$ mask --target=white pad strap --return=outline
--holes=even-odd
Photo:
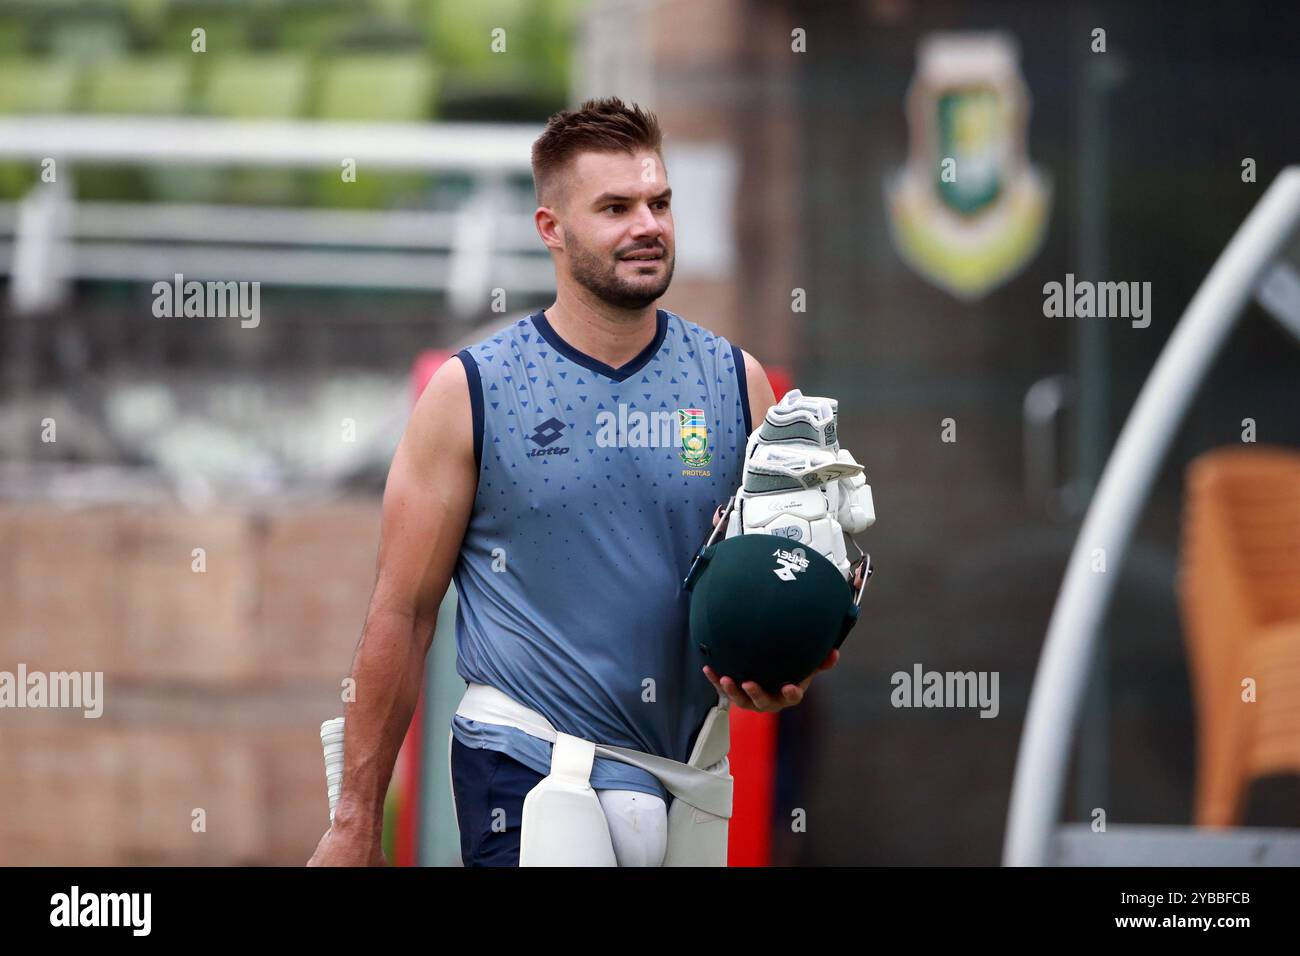
[[[581,784],[589,784],[590,777],[595,755],[595,743],[570,735],[560,733],[557,737],[552,751],[551,774]]]
[[[596,755],[621,761],[638,767],[656,776],[675,797],[724,817],[730,817],[732,810],[732,788],[730,775],[722,779],[695,762],[685,763],[627,748],[583,741],[593,747]],[[540,714],[514,701],[496,688],[480,684],[470,684],[456,711],[458,715],[480,722],[514,726],[533,736],[553,742],[566,735],[561,734]],[[710,725],[707,717],[706,722],[697,739],[696,748],[700,746]],[[710,734],[709,739],[717,741],[718,730]],[[724,755],[727,741],[724,736],[721,740]],[[722,727],[725,733],[726,722],[724,718]]]

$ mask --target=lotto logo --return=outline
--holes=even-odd
[[[535,431],[527,437],[540,446],[545,447],[557,440],[562,434],[565,424],[553,416],[536,427]]]
[[[561,437],[566,424],[555,417],[551,417],[536,427],[532,433],[526,437],[540,447],[527,452],[529,457],[535,457],[547,455],[564,455],[569,453],[571,449],[567,446],[559,447],[549,447]]]

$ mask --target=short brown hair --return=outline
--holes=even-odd
[[[543,133],[533,144],[531,157],[534,183],[538,202],[542,205],[544,194],[549,195],[557,176],[576,155],[582,152],[634,152],[647,148],[661,154],[662,132],[654,114],[635,105],[627,106],[617,97],[585,101],[578,110],[565,110],[551,116]]]

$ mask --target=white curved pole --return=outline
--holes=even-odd
[[[1048,859],[1081,700],[1087,685],[1093,647],[1132,531],[1162,461],[1191,400],[1246,302],[1300,219],[1300,165],[1286,168],[1261,198],[1211,270],[1178,323],[1141,392],[1107,464],[1074,547],[1053,614],[1035,678],[1018,755],[1004,847],[1004,865],[1044,865]],[[1105,573],[1092,571],[1094,549],[1105,549]]]

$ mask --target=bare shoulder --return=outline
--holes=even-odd
[[[408,450],[420,458],[437,454],[450,454],[462,462],[474,457],[472,407],[469,389],[470,385],[462,360],[454,355],[438,366],[415,405],[402,442],[413,446]]]
[[[417,403],[417,409],[424,406],[436,414],[436,407],[452,403],[466,411],[470,410],[470,398],[468,388],[468,378],[462,359],[457,356],[452,356],[445,361],[435,370]]]
[[[742,354],[745,365],[747,387],[752,420],[755,428],[761,422],[768,410],[776,401],[774,391],[766,372],[762,365],[753,355],[742,349]]]
[[[766,373],[761,363],[750,353],[743,349],[741,351],[746,369],[747,377],[760,377],[766,380]]]

